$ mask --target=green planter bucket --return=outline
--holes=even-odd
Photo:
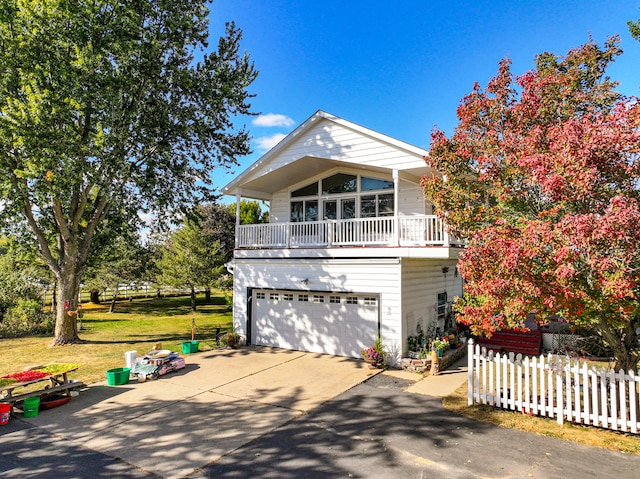
[[[23,416],[26,418],[34,417],[38,415],[39,406],[41,398],[37,397],[24,398],[23,412]]]
[[[128,383],[131,369],[129,368],[115,368],[107,371],[106,373],[108,385],[112,386],[123,385]]]
[[[182,343],[182,353],[185,354],[193,353],[198,352],[199,348],[199,342],[197,341],[188,341]]]

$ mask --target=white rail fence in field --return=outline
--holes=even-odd
[[[497,354],[480,347],[470,340],[468,347],[468,404],[488,404],[498,408],[521,412],[525,414],[556,418],[559,425],[566,421],[637,434],[640,429],[640,393],[640,377],[633,371],[598,369],[574,358],[554,355],[531,357],[513,353]]]

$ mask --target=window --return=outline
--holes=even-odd
[[[256,299],[265,299],[266,296],[264,292],[260,292],[256,293]]]
[[[447,308],[447,292],[437,294],[436,317],[437,321],[444,321],[446,316]]]
[[[365,305],[376,305],[377,303],[377,298],[375,297],[364,297],[364,299],[363,300]]]
[[[349,304],[358,304],[358,300],[356,296],[347,296],[346,299],[346,303]]]
[[[332,219],[348,219],[360,217],[365,218],[385,216],[392,216],[394,212],[394,182],[391,180],[375,178],[344,173],[338,173],[290,192],[291,201],[290,222],[299,222],[318,221],[323,218]],[[337,194],[343,196],[336,198]]]
[[[340,304],[341,302],[341,298],[340,296],[336,296],[332,295],[330,296],[329,297],[329,302],[333,304]]]
[[[393,181],[384,180],[373,178],[361,177],[361,191],[369,191],[380,190],[393,189],[394,185]]]
[[[277,293],[270,293],[269,299],[272,300],[278,300],[279,298],[279,294]]]
[[[298,301],[301,302],[308,302],[308,295],[306,294],[299,294],[298,297]]]
[[[357,176],[341,173],[339,173],[322,180],[322,194],[334,194],[349,193],[357,191]]]
[[[313,196],[318,194],[318,181],[299,189],[292,192],[290,197],[298,197]]]
[[[375,194],[373,195],[366,195],[361,197],[361,212],[360,216],[364,218],[386,216],[393,216],[394,212],[394,194]]]
[[[290,222],[318,221],[318,200],[303,200],[301,201],[297,201],[291,202],[291,207]]]
[[[324,303],[324,296],[322,295],[313,295],[313,302],[316,303]]]
[[[288,293],[284,293],[286,294],[283,294],[283,300],[288,301],[292,301],[293,299],[293,294]]]

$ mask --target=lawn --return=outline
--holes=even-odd
[[[0,376],[23,370],[28,367],[56,362],[61,363],[76,363],[81,366],[71,377],[89,384],[106,380],[106,370],[125,366],[125,352],[136,350],[139,356],[151,350],[156,343],[162,343],[162,348],[181,352],[181,342],[191,340],[192,320],[195,321],[195,339],[200,342],[199,349],[204,351],[216,348],[216,328],[230,330],[232,318],[222,295],[212,295],[212,304],[204,305],[204,296],[198,298],[196,313],[191,311],[189,297],[151,298],[118,302],[113,313],[108,313],[108,304],[96,305],[84,304],[83,330],[79,332],[83,343],[56,347],[50,347],[52,337],[29,337],[14,339],[0,339]]]
[[[590,426],[583,426],[567,422],[563,425],[558,425],[555,419],[538,417],[531,417],[518,412],[500,410],[487,405],[481,405],[467,406],[467,385],[466,383],[448,397],[444,398],[443,404],[448,409],[458,414],[477,420],[494,424],[503,427],[570,441],[585,445],[599,447],[631,454],[640,455],[640,437],[633,434],[611,431]]]
[[[106,380],[106,370],[125,366],[125,352],[135,350],[141,355],[151,350],[156,343],[162,343],[162,348],[181,352],[181,342],[191,340],[191,320],[195,320],[195,339],[200,341],[200,351],[215,349],[216,327],[228,331],[231,327],[231,313],[225,305],[222,295],[211,297],[214,304],[204,305],[204,297],[198,297],[197,313],[190,311],[189,297],[152,298],[118,302],[114,313],[108,313],[108,304],[98,305],[84,304],[85,315],[80,336],[84,343],[51,348],[51,337],[32,337],[13,339],[0,339],[0,376],[19,371],[31,366],[47,364],[52,362],[80,364],[79,370],[70,376],[89,384]],[[640,438],[630,434],[618,433],[592,427],[577,426],[567,423],[561,427],[553,419],[535,418],[512,412],[497,410],[488,406],[467,406],[467,388],[466,384],[444,400],[445,406],[456,413],[505,427],[633,454],[640,454]]]

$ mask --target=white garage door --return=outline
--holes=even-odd
[[[377,295],[301,292],[262,290],[253,290],[253,310],[252,339],[254,344],[282,348],[352,357],[360,357],[360,349],[372,345],[378,333],[379,299]]]

